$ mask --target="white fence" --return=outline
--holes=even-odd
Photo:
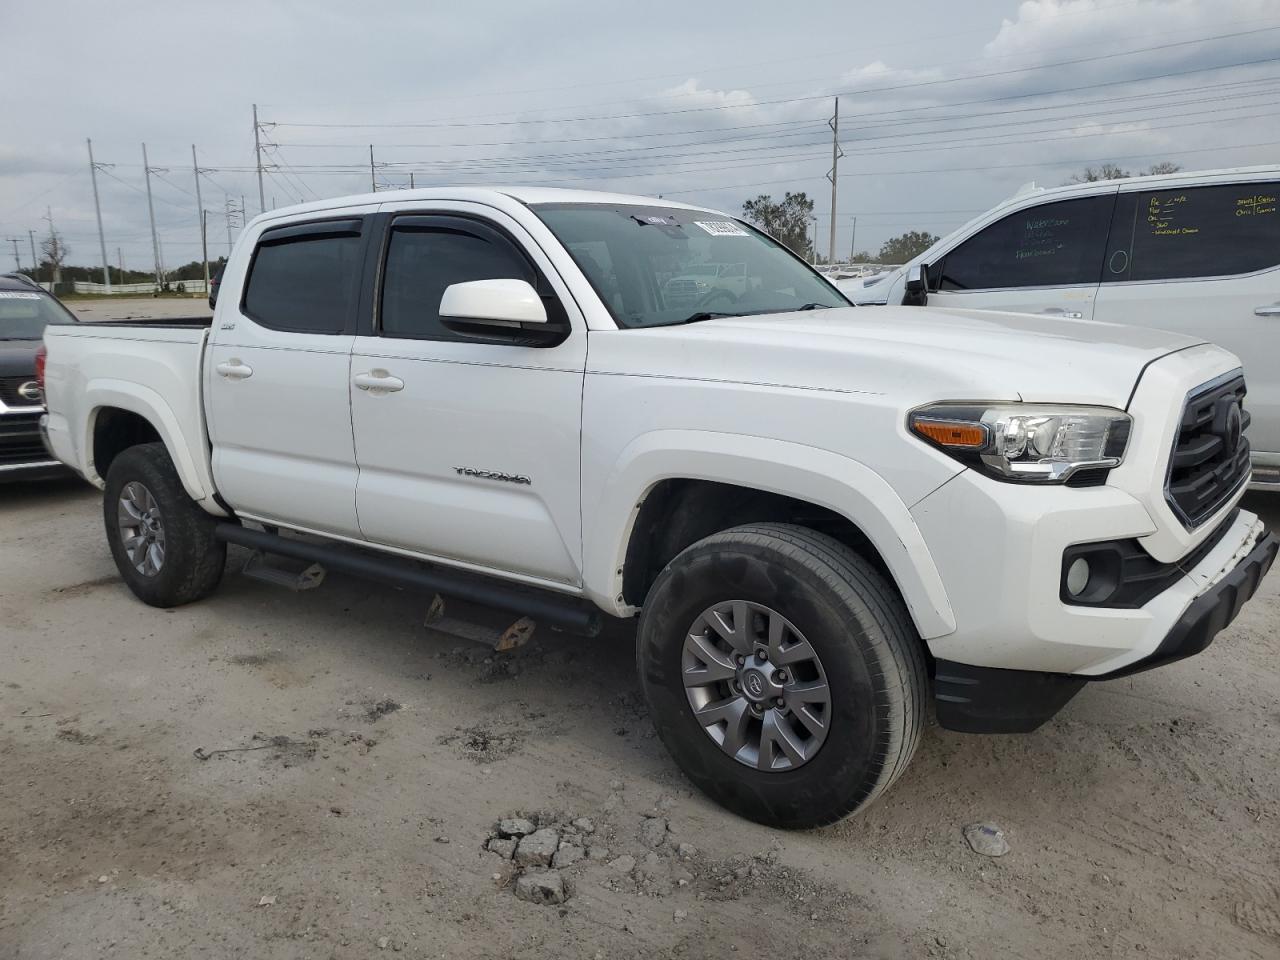
[[[78,294],[149,295],[158,291],[156,281],[124,284],[112,284],[109,289],[102,283],[83,281],[74,281],[74,292]],[[169,280],[170,292],[177,291],[180,284],[183,292],[194,294],[206,294],[205,282],[202,278],[198,280]]]

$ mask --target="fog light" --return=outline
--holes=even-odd
[[[1067,573],[1066,583],[1067,589],[1072,597],[1078,597],[1087,587],[1091,572],[1089,562],[1083,557],[1079,557],[1071,563]]]

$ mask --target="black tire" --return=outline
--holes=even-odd
[[[743,817],[776,827],[803,828],[832,823],[867,805],[891,785],[908,765],[925,724],[928,683],[923,646],[899,594],[865,559],[831,537],[787,523],[762,523],[734,528],[701,540],[678,555],[658,576],[641,611],[636,656],[642,684],[660,738],[687,776],[715,801]],[[696,720],[684,687],[682,659],[685,638],[700,614],[716,603],[741,599],[771,608],[789,620],[818,654],[831,693],[827,736],[810,759],[789,770],[758,770],[725,753]]]
[[[103,508],[107,540],[120,574],[135,595],[149,605],[165,608],[179,606],[204,598],[218,586],[225,565],[226,544],[214,538],[215,519],[189,498],[163,444],[158,442],[134,446],[121,453],[113,460],[107,473]],[[164,556],[158,570],[150,575],[139,570],[126,549],[120,526],[121,496],[126,486],[134,482],[141,483],[154,499],[163,526]]]

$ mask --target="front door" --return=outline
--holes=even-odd
[[[205,366],[206,402],[215,482],[222,496],[244,517],[344,536],[360,537],[355,505],[356,465],[351,423],[349,369],[362,264],[364,218],[347,213],[342,218],[290,224],[264,231],[242,262],[233,264],[222,290],[229,295],[242,287],[234,273],[247,272],[241,303],[219,303]]]
[[[356,500],[362,533],[370,541],[453,562],[554,584],[580,584],[580,428],[586,349],[585,323],[549,262],[516,221],[485,206],[418,202],[384,205],[385,252],[369,328],[359,332],[352,354],[352,412],[359,474]],[[520,328],[482,327],[440,319],[439,308],[444,289],[453,283],[491,278],[525,278],[539,290],[550,321],[538,343]]]

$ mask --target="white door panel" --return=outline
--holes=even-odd
[[[1246,407],[1254,418],[1248,434],[1255,453],[1280,455],[1280,316],[1259,315],[1257,309],[1280,302],[1280,268],[1240,277],[1103,284],[1097,298],[1096,319],[1154,327],[1206,339],[1238,355],[1243,363],[1248,389]]]
[[[369,540],[495,568],[571,583],[577,582],[580,551],[579,492],[579,432],[583,371],[543,367],[545,350],[503,346],[358,337],[352,360],[353,377],[380,368],[405,384],[394,394],[354,389],[351,400],[360,469],[358,500],[362,532]]]
[[[252,345],[252,341],[275,331],[249,330],[252,321],[237,323],[240,344],[216,344],[209,349],[209,417],[215,480],[224,498],[238,511],[320,530],[359,536],[355,510],[356,471],[348,384],[352,336],[276,335],[291,338],[289,347]],[[217,371],[225,363],[251,368],[251,376],[225,376]]]
[[[324,212],[267,222],[249,242],[239,244],[222,282],[227,298],[219,301],[206,362],[205,393],[215,481],[222,496],[237,511],[263,519],[349,537],[360,536],[355,504],[357,470],[350,407],[350,360],[363,255],[361,215],[376,212],[376,205],[345,209],[335,217]],[[228,299],[248,288],[240,303]]]
[[[409,338],[417,313],[437,315],[441,290],[398,286],[392,276],[399,269],[410,277],[420,264],[436,263],[432,283],[483,279],[466,272],[480,261],[459,247],[454,257],[421,236],[436,231],[430,224],[421,227],[419,254],[400,260],[397,233],[388,243],[385,302],[379,307],[379,335],[359,335],[352,352],[352,414],[359,474],[356,499],[363,536],[371,541],[504,572],[575,586],[581,583],[580,445],[582,392],[586,357],[585,322],[555,268],[520,224],[497,209],[476,203],[416,201],[383,205],[383,212],[440,217],[470,216],[505,235],[505,249],[513,242],[535,266],[569,316],[570,335],[555,346],[538,347],[506,342],[467,342],[437,329],[436,339]],[[396,317],[407,318],[411,329],[400,330]]]

